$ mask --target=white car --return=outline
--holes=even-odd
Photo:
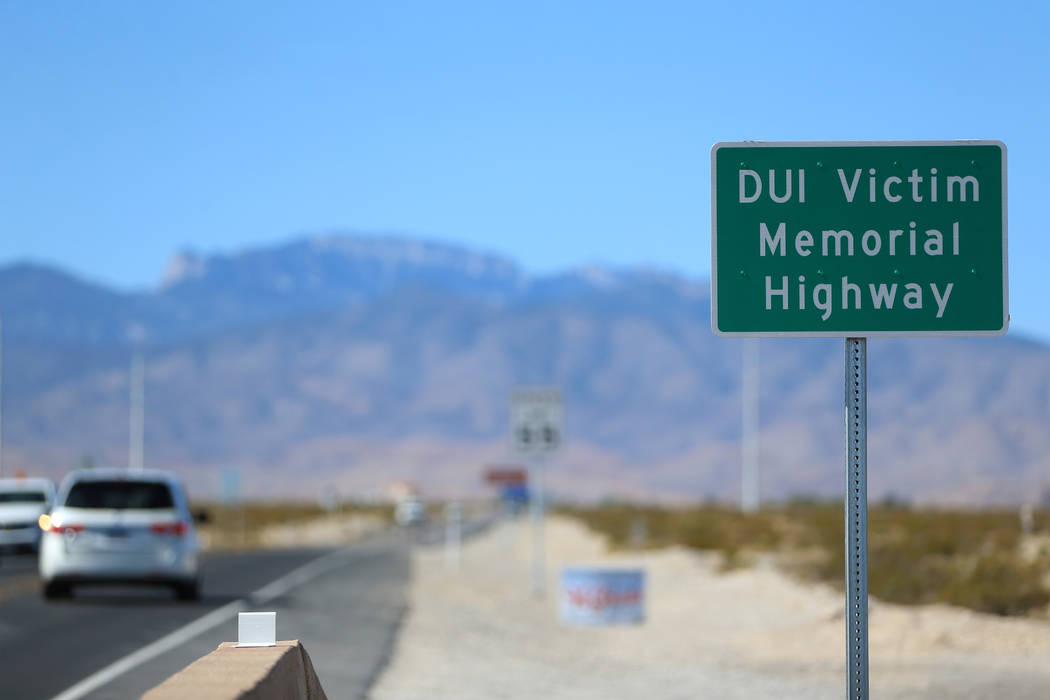
[[[39,545],[41,532],[38,526],[38,517],[50,509],[55,493],[51,480],[39,478],[17,478],[15,479],[0,479],[0,547],[7,548],[26,549],[36,551]]]
[[[40,518],[40,528],[44,530],[40,549],[39,568],[45,598],[69,597],[76,583],[152,584],[171,587],[179,600],[196,600],[199,596],[199,543],[183,488],[175,476],[163,472],[91,469],[71,473],[62,483],[53,510]]]
[[[395,509],[395,521],[402,526],[411,526],[424,524],[426,520],[426,510],[424,505],[421,501],[413,499],[407,499],[398,502]]]

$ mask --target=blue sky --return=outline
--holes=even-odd
[[[56,264],[83,276],[126,288],[153,286],[174,250],[230,251],[333,230],[420,235],[506,254],[536,273],[590,263],[657,266],[697,277],[709,273],[709,147],[721,140],[1002,139],[1009,147],[1011,308],[1014,330],[1050,340],[1045,267],[1050,257],[1044,209],[1050,189],[1050,47],[1045,36],[1050,16],[1046,3],[800,3],[368,2],[341,3],[185,2],[30,3],[1,1],[0,11],[0,264],[26,259]]]

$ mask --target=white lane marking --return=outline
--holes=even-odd
[[[299,567],[243,598],[234,601],[214,610],[159,639],[121,658],[80,681],[56,696],[51,700],[76,700],[117,678],[132,669],[174,648],[215,627],[250,606],[265,603],[286,593],[293,588],[339,567],[349,550],[339,550],[322,556]]]
[[[290,590],[320,575],[336,569],[345,564],[341,559],[347,554],[348,550],[341,550],[324,555],[303,565],[289,573],[252,593],[248,598],[251,603],[256,604],[265,603],[286,593]]]
[[[243,609],[246,604],[244,600],[236,600],[201,617],[185,626],[122,658],[91,675],[56,696],[53,700],[73,700],[80,698],[134,668],[188,641],[198,635],[211,629]]]

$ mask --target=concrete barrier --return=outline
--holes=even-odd
[[[276,642],[276,646],[264,647],[238,648],[231,642],[223,643],[214,651],[191,664],[145,694],[144,700],[247,700],[328,700],[305,649],[297,640]]]

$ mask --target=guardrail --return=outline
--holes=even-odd
[[[190,698],[207,700],[328,700],[307,653],[299,640],[277,641],[275,646],[247,647],[238,648],[234,642],[224,642],[214,651],[194,662],[145,694],[143,700],[184,700]]]

